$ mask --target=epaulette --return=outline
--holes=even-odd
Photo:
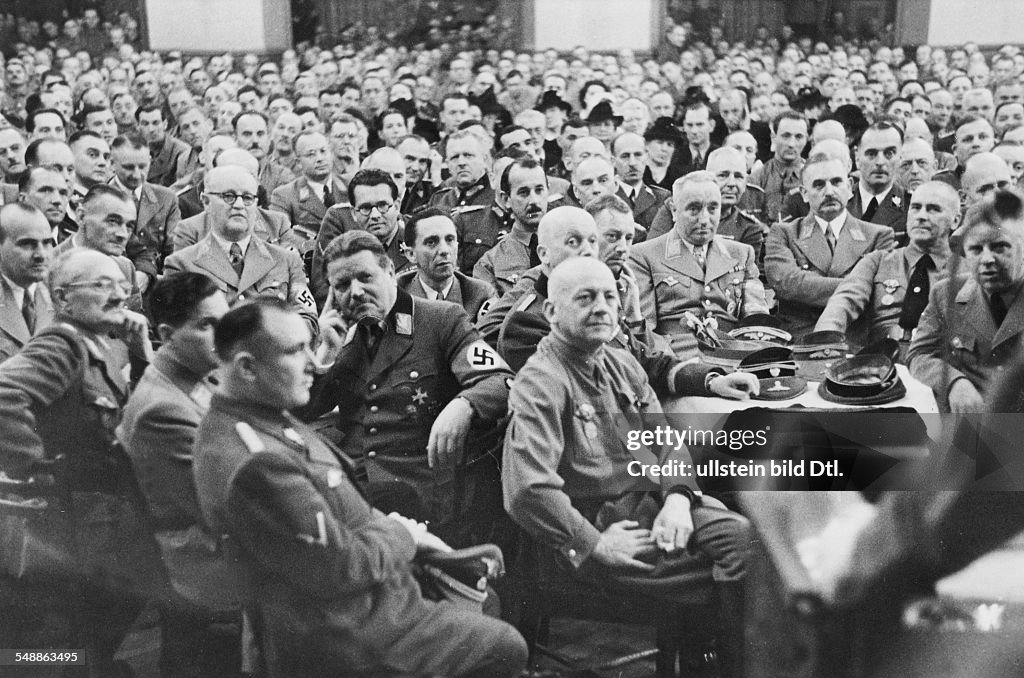
[[[251,454],[257,454],[266,451],[266,446],[252,427],[245,422],[240,421],[235,423],[235,430],[241,440]]]
[[[746,185],[747,190],[752,190],[759,193],[764,194],[764,189],[760,186],[754,183],[748,181]]]
[[[560,193],[553,193],[548,195],[548,200],[554,202],[552,201],[560,200],[564,198],[564,195]]]
[[[487,207],[483,205],[465,205],[463,206],[457,206],[452,208],[451,212],[453,216],[470,212],[474,212],[476,211],[483,210]]]
[[[175,192],[175,195],[180,197],[189,191],[194,187],[191,186],[187,186]]]
[[[758,225],[763,225],[763,221],[762,223],[756,216],[747,211],[742,209],[738,209],[737,211],[741,216],[745,217],[751,221]]]
[[[526,294],[518,301],[513,309],[515,311],[525,311],[537,298],[537,294],[532,292]]]
[[[798,186],[793,188],[788,191],[787,195],[794,195],[800,193],[802,187]]]

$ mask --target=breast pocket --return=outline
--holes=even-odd
[[[271,281],[261,281],[255,285],[256,294],[260,296],[269,296],[276,297],[283,300],[287,300],[289,287],[288,281]]]
[[[83,390],[84,404],[90,418],[97,424],[98,428],[104,431],[107,435],[111,444],[114,440],[115,432],[120,420],[120,408],[114,396],[108,391],[87,386]]]
[[[969,335],[956,334],[949,339],[949,346],[951,353],[951,363],[955,366],[972,367],[976,367],[980,365],[979,354],[979,349],[976,337]]]
[[[422,426],[430,426],[447,403],[448,399],[443,387],[438,369],[434,364],[421,362],[408,365],[398,366],[392,380],[393,386],[389,400],[389,408],[401,416]]]

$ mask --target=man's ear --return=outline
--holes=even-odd
[[[156,328],[157,335],[162,343],[168,343],[174,334],[175,328],[166,323],[159,323]]]
[[[555,325],[555,304],[550,298],[544,299],[544,301],[542,310],[545,318],[552,327]]]
[[[257,376],[255,368],[256,362],[256,358],[250,352],[244,351],[238,351],[231,360],[234,370],[241,378],[250,383],[255,381]]]
[[[203,204],[204,208],[210,206],[210,199],[205,190],[200,192],[200,202]]]
[[[412,248],[403,242],[399,244],[399,246],[401,252],[411,264],[416,264],[415,256]]]
[[[510,195],[499,189],[496,193],[496,197],[499,205],[505,212],[509,211]]]

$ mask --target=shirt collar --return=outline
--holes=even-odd
[[[858,189],[863,209],[866,209],[872,198],[874,198],[879,206],[882,204],[894,187],[891,185],[883,192],[879,194],[873,194],[866,190],[865,186],[863,181],[858,181]]]
[[[121,182],[119,178],[115,175],[112,182],[116,186],[126,192],[132,195],[135,200],[138,201],[141,199],[142,186],[141,185],[133,191],[129,189]]]
[[[230,251],[231,245],[237,242],[244,256],[246,252],[252,237],[251,234],[237,241],[229,241],[216,234],[212,229],[210,233],[214,240],[223,251],[226,256],[230,257]]]
[[[814,219],[824,233],[827,229],[831,229],[834,235],[838,238],[838,236],[841,231],[846,220],[847,214],[845,209],[841,214],[831,221],[826,221],[815,214]]]
[[[455,281],[454,275],[450,278],[448,283],[440,293],[428,285],[418,273],[416,277],[427,298],[427,299],[433,301],[442,300],[446,300],[452,288]]]
[[[14,296],[16,302],[19,309],[24,305],[24,295],[27,293],[34,296],[35,288],[35,283],[30,284],[27,288],[18,285],[5,275],[1,276],[11,290]]]

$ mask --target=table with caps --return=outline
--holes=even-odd
[[[791,410],[795,413],[807,412],[807,417],[822,427],[831,440],[859,446],[875,455],[898,461],[909,460],[923,461],[929,457],[928,442],[923,435],[911,436],[892,435],[892,441],[886,431],[899,434],[905,432],[893,430],[891,422],[901,422],[900,416],[913,418],[917,429],[932,441],[940,440],[944,432],[937,402],[930,388],[910,375],[906,366],[897,363],[897,371],[906,388],[906,395],[887,404],[867,407],[839,404],[822,398],[818,392],[819,381],[808,380],[807,387],[799,396],[786,400],[732,400],[719,397],[692,396],[669,399],[662,403],[665,414],[678,416],[677,424],[695,422],[694,426],[719,430],[730,427],[735,421],[734,413],[759,408],[761,412]],[[703,461],[705,454],[696,448],[690,448],[695,461]],[[887,416],[888,429],[874,425],[872,419],[883,421],[879,416]],[[737,454],[742,459],[749,453],[745,450]],[[723,459],[730,456],[713,453]],[[850,412],[857,416],[842,416]]]

